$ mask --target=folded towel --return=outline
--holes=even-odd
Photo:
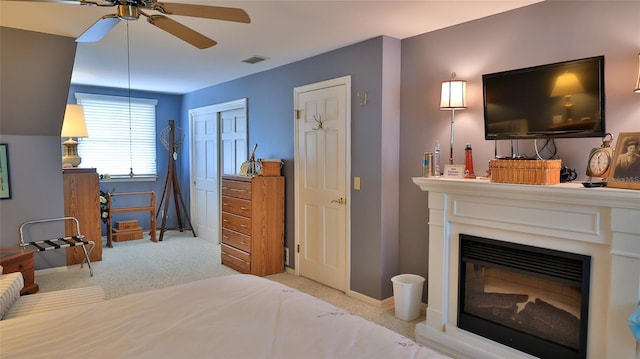
[[[636,341],[640,341],[640,304],[631,315],[628,320],[630,324],[629,326],[632,334],[635,337]]]

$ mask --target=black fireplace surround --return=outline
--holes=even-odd
[[[460,262],[459,272],[458,327],[497,342],[541,358],[558,359],[587,358],[587,343],[590,271],[591,257],[577,254],[460,234]]]

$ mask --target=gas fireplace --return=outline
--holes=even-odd
[[[506,359],[563,358],[640,358],[640,349],[629,329],[628,318],[638,305],[640,286],[640,191],[609,188],[585,188],[579,183],[563,183],[551,186],[506,184],[480,180],[414,177],[413,181],[427,194],[428,214],[424,220],[428,222],[428,253],[427,308],[424,320],[416,325],[415,336],[417,341],[458,358]]]
[[[458,327],[541,358],[586,358],[586,350],[588,322],[590,268],[591,258],[587,256],[483,238],[460,233],[459,264]]]

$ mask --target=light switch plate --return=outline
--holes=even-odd
[[[358,176],[354,177],[354,183],[353,181],[354,190],[360,190],[360,177],[356,177]]]

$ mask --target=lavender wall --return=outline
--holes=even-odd
[[[487,169],[487,162],[494,154],[494,141],[484,141],[482,97],[482,74],[600,55],[605,55],[606,129],[616,136],[620,132],[638,131],[638,120],[640,116],[640,95],[632,93],[637,74],[640,45],[640,1],[546,1],[523,8],[407,39],[402,41],[401,135],[400,198],[401,269],[426,274],[428,240],[426,195],[411,181],[411,177],[421,175],[421,156],[424,151],[432,150],[438,139],[448,155],[450,113],[438,109],[440,82],[448,80],[452,72],[457,72],[457,78],[467,80],[468,109],[456,112],[454,157],[456,163],[464,164],[464,146],[468,141],[473,147],[475,171],[481,174]],[[555,140],[564,165],[577,169],[580,181],[585,179],[585,166],[589,150],[600,145],[600,138]],[[533,140],[521,140],[517,144],[521,153],[533,154]],[[499,141],[498,155],[510,155],[509,141]]]
[[[249,144],[259,143],[256,157],[285,159],[284,174],[286,178],[285,223],[285,243],[293,255],[294,233],[294,177],[293,88],[300,86],[347,75],[351,75],[352,87],[352,175],[362,177],[362,191],[352,191],[351,215],[352,225],[351,248],[351,289],[375,298],[385,298],[391,295],[392,290],[390,277],[397,273],[397,261],[398,241],[397,230],[390,235],[388,228],[397,228],[398,218],[397,205],[384,208],[382,200],[383,192],[397,194],[397,156],[399,148],[397,135],[399,114],[399,40],[379,37],[284,66],[185,95],[182,126],[188,129],[188,109],[244,98],[248,98]],[[385,122],[392,122],[391,128],[396,127],[395,132],[383,133],[383,106],[387,103],[392,103],[391,108],[385,108]],[[360,106],[356,91],[368,91],[369,101],[368,106]],[[383,151],[392,159],[381,159]],[[386,84],[397,90],[387,92]],[[382,166],[383,161],[386,165],[393,161],[393,167]],[[383,78],[386,69],[392,72]],[[291,266],[295,265],[291,254]]]
[[[60,217],[64,215],[64,210],[60,134],[65,106],[65,98],[69,87],[76,45],[73,38],[0,27],[0,84],[0,143],[8,143],[11,199],[0,199],[0,248],[18,247],[18,232],[20,224],[29,220]],[[66,261],[64,252],[36,255],[36,268],[65,265]]]

